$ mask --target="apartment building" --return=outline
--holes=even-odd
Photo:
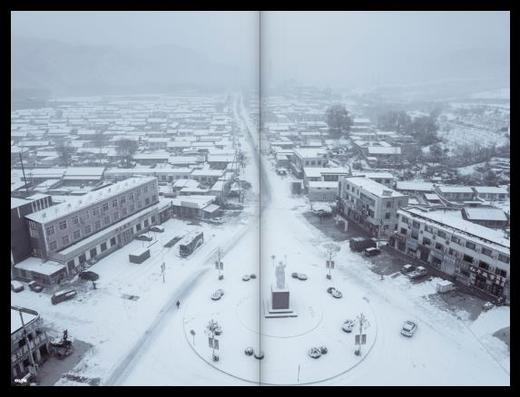
[[[150,177],[146,178],[131,178],[85,195],[72,201],[68,201],[58,205],[27,215],[32,251],[32,255],[46,259],[58,259],[55,254],[92,236],[104,229],[128,217],[138,213],[144,209],[158,203],[158,184],[156,178]]]
[[[299,178],[303,178],[303,171],[304,167],[324,167],[327,163],[327,158],[326,153],[321,149],[305,148],[294,149],[290,164],[294,174]]]
[[[388,236],[397,228],[397,209],[404,207],[408,204],[408,196],[391,189],[384,185],[365,177],[340,177],[338,190],[339,194],[338,209],[341,215],[347,219],[353,221],[358,224],[374,236]]]
[[[406,254],[414,257],[430,265],[466,285],[479,290],[497,298],[509,299],[510,261],[510,243],[503,232],[478,225],[463,219],[459,210],[429,210],[418,207],[403,208],[398,211],[399,223],[393,237],[389,240],[389,245]]]

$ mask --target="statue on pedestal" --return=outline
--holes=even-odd
[[[278,289],[285,289],[285,268],[286,266],[280,261],[278,266],[276,268],[276,285]]]

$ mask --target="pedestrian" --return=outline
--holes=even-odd
[[[179,309],[180,305],[180,301],[178,300],[176,303],[177,309]]]

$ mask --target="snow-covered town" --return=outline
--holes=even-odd
[[[425,100],[415,99],[413,86],[396,101],[392,90],[337,89],[290,82],[260,92],[254,89],[203,90],[183,87],[166,94],[51,96],[38,105],[11,105],[11,377],[15,385],[74,386],[181,386],[192,385],[249,386],[267,385],[369,386],[506,386],[510,384],[510,123],[509,88],[484,89]]]

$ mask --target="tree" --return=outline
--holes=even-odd
[[[127,167],[132,159],[132,155],[136,152],[138,148],[138,144],[136,141],[129,139],[122,139],[117,142],[117,145],[116,150],[119,155],[123,157],[123,160]]]
[[[406,132],[416,137],[419,144],[426,146],[434,143],[439,141],[437,136],[438,126],[435,121],[431,116],[422,116],[414,119],[408,127]]]
[[[61,142],[56,148],[56,150],[60,159],[60,161],[64,166],[68,167],[70,164],[72,156],[74,149],[69,143]]]
[[[99,129],[93,137],[93,141],[96,147],[97,147],[100,149],[100,153],[101,153],[101,149],[106,145],[107,141],[107,137],[104,133],[104,132],[100,130]]]
[[[340,137],[343,133],[348,133],[353,123],[352,119],[344,106],[345,105],[337,104],[328,108],[326,112],[326,121],[328,125],[330,133],[336,137]]]
[[[430,147],[430,155],[433,161],[436,162],[441,162],[444,156],[444,151],[440,145],[439,144],[435,144],[431,146]]]
[[[407,132],[412,122],[411,117],[404,111],[389,111],[378,116],[378,127],[384,130],[394,131],[399,132]]]

